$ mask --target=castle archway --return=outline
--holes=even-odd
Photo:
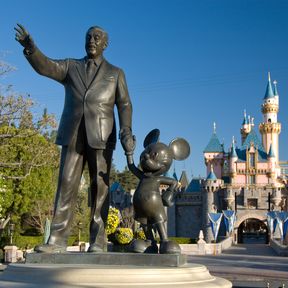
[[[261,210],[251,210],[246,209],[242,210],[238,210],[236,214],[236,222],[234,228],[234,239],[235,243],[242,243],[247,240],[251,242],[255,241],[257,243],[268,243],[269,238],[267,226],[267,211]],[[253,227],[259,227],[253,233]],[[245,232],[249,230],[252,233]],[[246,225],[247,229],[245,229]],[[257,235],[257,231],[259,232]],[[255,233],[256,235],[252,234]],[[244,227],[244,231],[243,230]],[[243,233],[244,232],[244,236]]]
[[[241,243],[245,244],[263,244],[268,243],[269,239],[268,230],[267,226],[264,221],[260,220],[256,218],[248,218],[243,221],[242,221],[238,227],[237,235],[237,241],[240,245]]]

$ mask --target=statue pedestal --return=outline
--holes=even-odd
[[[97,254],[81,253],[39,254],[32,254],[28,255],[27,261],[34,263],[16,264],[10,264],[0,277],[0,287],[26,288],[41,287],[45,288],[91,287],[135,287],[139,288],[154,287],[164,287],[166,286],[175,288],[198,287],[232,287],[231,283],[224,279],[212,276],[205,266],[196,264],[187,264],[185,255],[166,255],[115,253],[101,253]],[[73,263],[62,263],[70,261],[73,257],[78,259],[82,258],[81,262],[76,264],[73,259]],[[90,263],[99,260],[98,264]],[[128,260],[135,264],[127,264]],[[109,265],[107,259],[112,260]]]

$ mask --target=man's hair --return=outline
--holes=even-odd
[[[87,33],[91,30],[95,30],[93,29],[99,30],[103,33],[105,41],[105,47],[109,46],[108,45],[108,33],[102,28],[98,26],[92,26],[87,30],[86,34],[87,36]]]

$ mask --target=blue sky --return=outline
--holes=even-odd
[[[188,140],[191,146],[191,155],[187,160],[180,162],[175,161],[175,167],[178,175],[184,168],[189,176],[206,175],[203,157],[203,151],[213,132],[213,121],[217,123],[217,134],[220,140],[224,142],[226,149],[230,146],[233,134],[240,145],[240,126],[242,122],[244,109],[254,118],[257,126],[262,121],[261,106],[267,82],[267,72],[271,71],[271,78],[277,80],[280,97],[280,110],[278,119],[282,124],[282,132],[280,136],[280,159],[288,160],[288,99],[288,2],[277,0],[237,0],[231,1],[217,0],[173,0],[152,0],[138,1],[134,0],[86,1],[21,1],[11,0],[1,4],[0,35],[1,39],[0,46],[1,59],[13,64],[18,69],[0,81],[14,85],[14,90],[24,93],[29,93],[39,104],[41,108],[47,107],[50,113],[54,113],[59,121],[63,106],[64,96],[63,87],[57,83],[36,74],[22,55],[22,48],[14,39],[13,28],[17,22],[23,24],[31,34],[39,48],[50,58],[58,59],[71,57],[80,58],[85,55],[84,44],[84,36],[88,28],[93,25],[101,26],[109,33],[110,43],[104,54],[107,60],[125,71],[130,94],[133,104],[133,130],[137,138],[137,148],[134,155],[136,164],[142,149],[142,144],[146,134],[153,128],[159,128],[161,132],[161,140],[167,144],[176,137],[183,137]],[[114,161],[118,169],[123,169],[126,161],[120,144],[118,144],[114,156]]]

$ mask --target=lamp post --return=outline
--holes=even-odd
[[[8,233],[9,231],[10,241],[10,245],[14,244],[13,243],[13,234],[15,230],[15,224],[11,222],[10,222],[9,226],[9,230]]]

